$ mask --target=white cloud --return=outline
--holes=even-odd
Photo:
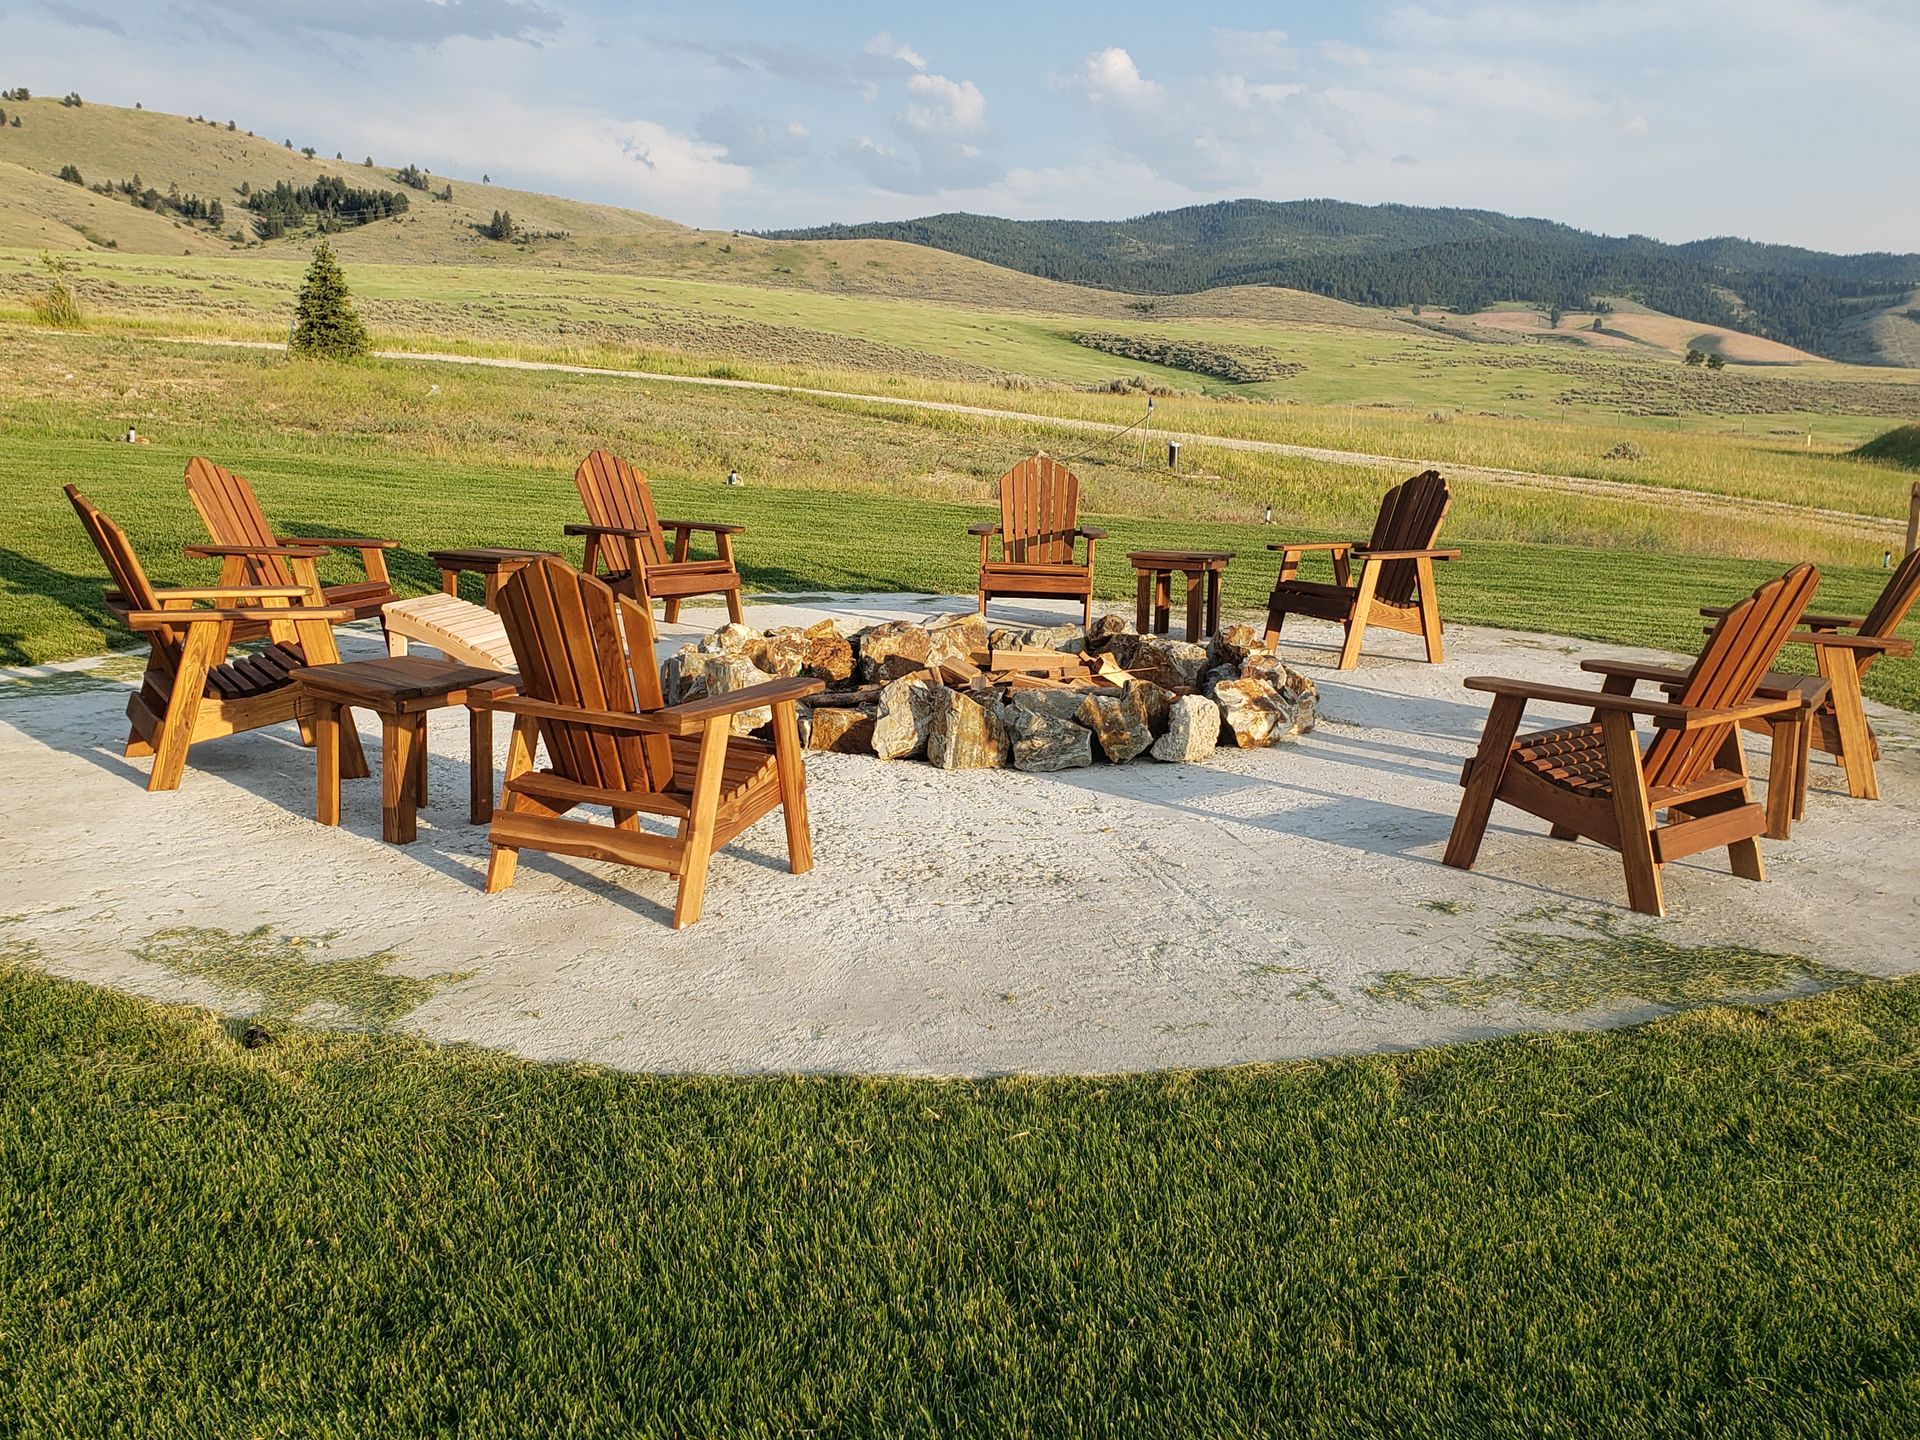
[[[1166,95],[1164,86],[1143,77],[1130,53],[1122,47],[1109,47],[1086,57],[1079,72],[1086,96],[1097,104],[1114,105],[1138,111],[1157,109],[1165,103]]]
[[[984,127],[987,101],[978,87],[971,81],[955,81],[937,74],[916,73],[907,81],[908,91],[923,98],[926,103],[909,107],[901,118],[905,124],[916,131],[946,135],[973,134]]]
[[[902,42],[896,42],[889,32],[882,31],[870,39],[864,47],[864,54],[898,61],[917,71],[927,70],[927,61],[911,46]]]

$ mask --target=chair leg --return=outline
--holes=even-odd
[[[537,737],[537,722],[520,715],[515,721],[510,737],[507,764],[504,779],[508,783],[532,768],[534,744]],[[497,893],[512,886],[517,866],[518,848],[492,842],[485,884],[486,893]],[[507,790],[499,808],[503,813],[512,813],[519,809],[521,796]]]
[[[742,604],[737,586],[725,592],[725,600],[731,623],[738,624],[743,623]]]
[[[1090,589],[1083,598],[1083,618],[1082,625],[1083,631],[1091,627],[1093,596]]]
[[[1653,850],[1653,816],[1646,793],[1638,739],[1630,714],[1608,710],[1601,720],[1613,797],[1613,807],[1631,909],[1659,917],[1665,913],[1660,869]]]
[[[672,624],[678,621],[681,602],[677,599],[667,599],[664,603],[664,623]]]
[[[813,867],[806,796],[804,760],[797,729],[797,706],[790,701],[773,706],[773,724],[777,772],[792,874],[803,874]]]
[[[1873,759],[1873,743],[1863,707],[1858,666],[1852,651],[1838,647],[1821,646],[1816,652],[1822,674],[1829,679],[1839,741],[1840,760],[1845,769],[1849,793],[1854,799],[1880,799]]]
[[[1444,648],[1441,619],[1438,606],[1434,572],[1434,563],[1431,558],[1422,557],[1416,561],[1419,609],[1428,662],[1438,664],[1444,663]]]
[[[155,749],[155,756],[147,787],[150,792],[172,791],[180,786],[209,671],[228,650],[232,625],[221,622],[191,625]]]
[[[1346,634],[1337,667],[1342,671],[1356,668],[1360,656],[1364,635],[1378,581],[1380,565],[1363,559],[1359,582],[1350,613],[1346,623]]]
[[[675,929],[685,928],[700,919],[706,878],[713,847],[716,814],[729,730],[729,717],[720,716],[703,724],[688,818],[681,826],[681,876],[672,924]]]
[[[409,640],[406,635],[389,629],[385,634],[388,656],[395,658],[399,658],[407,656],[409,652]]]
[[[1524,697],[1501,695],[1493,703],[1443,858],[1444,864],[1462,869],[1473,868],[1509,758],[1513,741],[1524,710]]]

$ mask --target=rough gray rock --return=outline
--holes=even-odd
[[[1199,685],[1208,668],[1209,656],[1205,646],[1163,636],[1140,636],[1132,660],[1125,666],[1138,677],[1150,680],[1166,689],[1191,689]]]
[[[700,694],[706,696],[721,696],[774,679],[742,654],[718,654],[705,656],[701,676],[702,688]],[[771,708],[763,706],[738,713],[730,717],[729,728],[733,735],[746,735],[770,724],[772,717]]]
[[[1250,624],[1237,624],[1221,628],[1209,641],[1209,659],[1212,667],[1231,666],[1237,669],[1244,666],[1251,655],[1265,651],[1261,632]]]
[[[929,649],[924,664],[934,668],[948,660],[970,660],[974,653],[988,649],[988,628],[984,616],[974,613],[956,613],[939,616],[928,622],[925,628],[929,637]]]
[[[1092,765],[1093,733],[1082,726],[1037,712],[1015,710],[1012,722],[1012,762],[1015,768],[1033,773],[1045,773]]]
[[[1217,703],[1203,695],[1186,695],[1174,699],[1171,705],[1166,733],[1153,743],[1151,754],[1155,759],[1173,763],[1195,763],[1207,760],[1216,750],[1221,733],[1222,713]]]
[[[1219,705],[1226,728],[1239,748],[1258,748],[1311,730],[1316,719],[1317,695],[1311,681],[1296,675],[1301,687],[1283,687],[1263,678],[1244,678],[1217,685],[1212,692]]]

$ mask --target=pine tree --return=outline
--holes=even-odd
[[[328,242],[321,240],[316,246],[298,299],[296,327],[290,342],[291,351],[319,358],[346,359],[366,354],[370,347],[369,336],[353,307],[345,278]]]

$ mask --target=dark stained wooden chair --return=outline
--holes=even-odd
[[[124,753],[130,757],[153,755],[148,791],[178,789],[192,744],[298,718],[293,676],[309,665],[339,662],[331,626],[351,617],[345,608],[325,605],[316,587],[251,585],[156,589],[150,582],[125,532],[71,483],[64,491],[108,570],[119,614],[149,645],[149,659],[141,684],[127,704],[130,732]],[[357,736],[349,729],[342,734],[342,774],[362,778],[369,773]],[[229,658],[236,628],[246,624],[274,638],[258,651]]]
[[[299,567],[330,550],[356,550],[359,554],[365,578],[323,588],[328,607],[350,609],[352,620],[379,614],[384,605],[394,599],[384,553],[398,542],[378,539],[293,537],[276,533],[269,523],[248,480],[202,457],[193,457],[186,467],[186,488],[214,543],[185,547],[190,556],[219,557],[223,563],[221,583],[283,586],[303,583]]]
[[[1270,544],[1267,549],[1282,552],[1280,571],[1269,601],[1265,641],[1273,649],[1287,614],[1302,614],[1343,624],[1346,633],[1337,668],[1348,670],[1357,666],[1366,629],[1371,625],[1424,637],[1428,661],[1438,664],[1444,659],[1441,619],[1434,576],[1434,562],[1459,558],[1460,550],[1432,548],[1451,504],[1450,488],[1438,472],[1430,469],[1387,491],[1369,541]],[[1303,556],[1320,551],[1331,555],[1334,583],[1304,581],[1296,577]]]
[[[1810,601],[1819,576],[1815,567],[1802,564],[1723,613],[1683,682],[1668,700],[1486,677],[1468,678],[1464,685],[1495,697],[1478,750],[1462,772],[1463,797],[1443,860],[1451,866],[1472,869],[1496,800],[1546,819],[1554,839],[1590,838],[1622,854],[1630,907],[1647,914],[1664,914],[1661,866],[1684,856],[1725,845],[1734,874],[1757,882],[1765,877],[1757,839],[1767,831],[1766,814],[1753,799],[1740,734],[1741,725],[1798,708],[1798,697],[1755,700],[1755,691]],[[1528,700],[1591,707],[1597,719],[1518,736],[1519,723]],[[1657,727],[1643,754],[1634,716],[1647,715]]]
[[[565,526],[566,535],[585,537],[584,571],[596,575],[645,606],[655,599],[664,601],[664,618],[669,624],[677,621],[683,599],[715,593],[724,596],[730,620],[741,621],[740,580],[733,555],[732,537],[745,531],[741,525],[663,519],[657,516],[646,477],[622,458],[596,448],[577,468],[575,478],[589,522]],[[714,535],[717,555],[708,559],[691,557],[691,537],[696,531]],[[669,550],[664,533],[674,530],[674,544]]]
[[[720,696],[663,706],[650,608],[553,558],[516,572],[499,594],[500,610],[519,669],[518,693],[495,696],[493,706],[515,716],[502,795],[490,829],[489,893],[511,886],[520,848],[602,859],[657,870],[679,877],[674,928],[699,920],[710,856],[776,807],[783,810],[791,871],[804,874],[813,864],[795,702],[825,687],[807,676],[776,680]],[[762,706],[772,707],[772,743],[729,734],[732,716]],[[612,826],[567,816],[581,805],[604,806],[612,811]],[[676,826],[670,837],[641,830],[639,815],[663,816]],[[535,740],[544,741],[549,767],[534,769]]]
[[[994,598],[1078,598],[1083,604],[1083,625],[1091,622],[1095,546],[1108,532],[1078,525],[1079,480],[1065,465],[1041,453],[1019,463],[999,481],[1001,521],[971,525],[968,533],[979,537],[979,610],[983,615]],[[1000,536],[1000,558],[990,559],[990,538]],[[1077,543],[1086,540],[1084,563],[1077,558]]]

